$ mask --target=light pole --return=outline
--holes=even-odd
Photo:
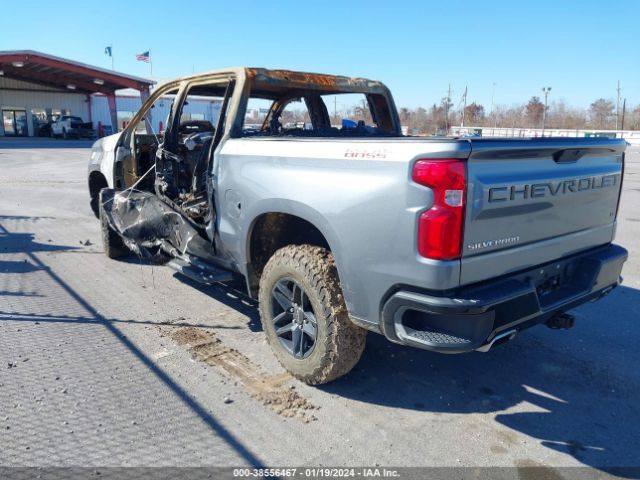
[[[616,130],[618,130],[619,115],[620,97],[620,82],[618,79],[617,87],[616,92],[617,90],[616,105]]]
[[[496,83],[494,82],[493,81],[492,88],[491,107],[491,111],[490,115],[492,119],[494,122],[494,128],[496,128],[497,124],[497,122],[494,116],[494,103],[495,89]]]
[[[542,90],[544,94],[544,108],[543,112],[542,131],[542,136],[544,137],[545,126],[546,120],[547,102],[548,96],[551,90],[551,87],[543,87]]]

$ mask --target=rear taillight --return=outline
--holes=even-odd
[[[418,227],[418,250],[421,256],[433,259],[444,260],[459,258],[461,254],[464,220],[464,208],[466,193],[466,177],[464,161],[457,159],[427,159],[419,160],[414,164],[412,178],[416,183],[426,186],[432,189],[434,196],[433,206],[420,215]]]

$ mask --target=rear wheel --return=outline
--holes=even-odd
[[[100,199],[99,204],[99,216],[101,224],[101,230],[104,253],[110,258],[114,259],[126,256],[131,253],[131,252],[125,244],[121,237],[112,229],[107,220],[106,214],[104,210],[104,206],[101,200],[101,196],[99,196]]]
[[[261,276],[259,296],[261,321],[269,343],[282,366],[299,380],[309,384],[320,384],[332,381],[348,373],[360,359],[365,345],[366,331],[352,323],[348,317],[332,253],[325,249],[309,245],[291,245],[278,250],[267,263]]]

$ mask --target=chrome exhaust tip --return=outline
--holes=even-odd
[[[485,353],[489,351],[494,345],[499,344],[505,343],[513,339],[517,335],[517,330],[513,329],[499,334],[494,337],[490,342],[476,349],[476,351]]]

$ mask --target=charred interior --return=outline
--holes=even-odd
[[[399,136],[400,132],[390,99],[377,83],[355,79],[278,71],[267,77],[256,70],[249,70],[248,93],[238,109],[238,118],[229,129],[230,137],[338,137],[359,138]],[[223,135],[228,110],[235,82],[228,81],[190,86],[181,94],[177,90],[169,92],[173,102],[172,112],[166,120],[166,131],[150,133],[135,130],[133,136],[133,155],[122,162],[122,186],[129,187],[135,184],[137,190],[156,193],[172,207],[184,214],[197,226],[204,228],[209,220],[214,218],[215,208],[207,179],[212,167],[213,153]],[[216,120],[195,119],[186,114],[190,99],[209,99],[221,106]],[[360,95],[359,103],[348,110],[349,118],[338,119],[336,114],[331,115],[327,103],[349,95]],[[260,101],[266,108],[261,108],[256,123],[251,123],[251,101]],[[295,104],[301,110],[291,110]]]
[[[256,124],[249,122],[249,115],[245,115],[245,122],[241,131],[235,136],[248,137],[301,137],[322,138],[393,137],[399,135],[394,124],[387,100],[382,94],[358,94],[336,91],[325,92],[312,89],[303,90],[282,88],[277,90],[252,90],[248,105],[255,101],[264,100],[269,105],[266,115],[258,115]],[[339,117],[334,109],[334,114],[330,115],[327,103],[342,97],[355,97],[360,97],[348,110],[349,115]],[[297,104],[297,108],[289,108]]]
[[[232,131],[234,137],[313,137],[317,138],[392,137],[401,135],[393,104],[389,93],[382,84],[363,79],[286,71],[266,71],[258,69],[250,69],[250,92],[245,105],[246,109],[243,128]],[[263,100],[265,115],[259,115],[254,121],[250,121],[251,103]],[[337,111],[338,98],[341,104],[341,116]],[[293,104],[298,104],[298,108],[291,108]]]
[[[174,83],[153,97],[155,102],[137,119],[138,123],[125,131],[116,156],[116,187],[124,192],[113,194],[109,214],[111,225],[134,251],[155,248],[180,258],[189,254],[213,260],[216,253],[216,211],[213,172],[214,153],[224,136],[235,138],[361,138],[402,136],[391,96],[382,84],[361,79],[281,71],[246,69],[244,81],[236,89],[236,75],[214,76],[210,81],[200,78]],[[159,119],[156,107],[164,102],[171,103],[167,119]],[[208,115],[196,114],[190,104],[209,104],[211,109]],[[159,120],[163,123],[157,132],[152,128]],[[341,107],[341,115],[337,114],[338,101]],[[258,248],[262,239],[254,239]]]

